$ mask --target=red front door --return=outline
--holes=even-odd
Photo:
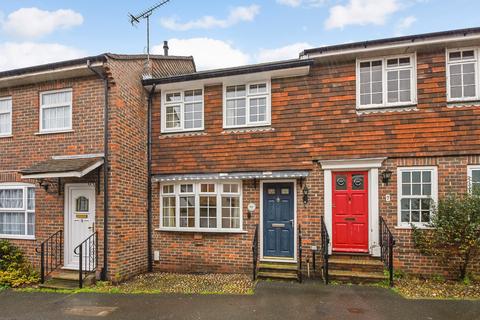
[[[332,221],[333,228],[332,232],[333,238],[333,251],[342,252],[368,252],[368,176],[367,172],[333,172],[332,212],[333,216]]]

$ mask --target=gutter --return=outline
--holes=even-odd
[[[153,246],[152,235],[152,182],[152,170],[151,166],[152,158],[152,111],[153,97],[155,90],[156,84],[153,84],[148,96],[148,121],[147,119],[148,125],[147,124],[148,131],[147,136],[147,229],[147,248],[148,268],[148,272],[153,272],[153,251],[152,244]]]
[[[109,147],[108,143],[109,133],[109,100],[108,96],[109,84],[108,77],[94,69],[91,65],[90,60],[87,60],[87,67],[94,73],[103,81],[104,85],[104,168],[103,166],[104,172],[104,200],[103,198],[104,206],[104,227],[103,225],[104,233],[103,260],[103,267],[101,271],[101,280],[103,281],[107,280],[108,268],[108,234],[109,200],[109,189],[108,176],[110,167],[109,162]]]

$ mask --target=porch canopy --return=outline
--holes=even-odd
[[[95,169],[101,166],[104,162],[103,157],[92,157],[88,158],[55,158],[46,160],[35,164],[30,167],[20,171],[23,179],[36,179],[59,178],[65,178],[69,177],[80,178],[86,175]]]
[[[158,182],[189,181],[196,180],[237,180],[260,179],[281,179],[304,178],[308,177],[309,173],[308,171],[268,171],[264,172],[244,172],[222,173],[189,174],[174,174],[156,175],[153,177],[153,181]]]

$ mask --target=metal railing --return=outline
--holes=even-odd
[[[252,253],[253,271],[252,269],[253,275],[253,279],[255,282],[257,275],[257,268],[259,249],[259,227],[258,223],[255,227],[254,236],[252,244]]]
[[[322,270],[322,276],[325,283],[326,284],[330,283],[329,282],[329,249],[330,239],[323,216],[322,215],[321,226],[321,241],[322,239],[321,249],[323,265]]]
[[[395,244],[395,240],[383,217],[379,217],[379,236],[381,251],[381,259],[385,266],[388,270],[389,274],[389,284],[392,288],[394,284],[393,275],[393,248]]]
[[[99,233],[95,232],[86,239],[74,249],[74,254],[78,255],[79,261],[79,287],[82,288],[85,278],[92,272],[96,271],[98,264],[98,234]]]
[[[302,243],[302,232],[300,224],[298,226],[298,268],[297,273],[298,281],[301,283],[303,281],[302,274],[302,250],[303,252]]]
[[[41,283],[45,283],[46,277],[63,264],[63,230],[59,230],[51,235],[38,246],[35,248],[35,252],[40,253],[40,267]]]

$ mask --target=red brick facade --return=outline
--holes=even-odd
[[[480,108],[476,106],[455,107],[447,105],[446,86],[445,49],[435,51],[421,50],[417,52],[417,105],[412,108],[371,112],[359,112],[356,108],[356,64],[354,59],[335,62],[317,61],[306,76],[271,80],[272,125],[258,129],[223,129],[222,122],[223,87],[219,84],[204,86],[204,131],[194,133],[162,134],[160,130],[161,96],[157,94],[154,101],[153,174],[219,173],[225,172],[292,170],[307,170],[311,172],[306,182],[310,190],[310,203],[304,208],[301,197],[301,191],[297,180],[298,222],[302,227],[305,264],[307,257],[311,261],[310,245],[320,246],[320,220],[324,212],[324,175],[321,166],[313,162],[320,160],[329,160],[386,157],[379,172],[388,168],[394,173],[388,186],[379,181],[379,213],[386,219],[397,240],[395,252],[395,267],[408,272],[428,275],[437,274],[452,275],[434,259],[422,255],[413,247],[410,230],[397,228],[397,167],[430,165],[438,168],[438,196],[441,197],[450,192],[467,192],[467,165],[479,163],[480,145],[479,141]],[[215,271],[250,271],[252,258],[251,249],[254,225],[259,223],[259,204],[260,188],[253,189],[251,180],[243,180],[243,213],[245,234],[218,234],[160,231],[154,231],[154,250],[160,251],[160,260],[156,265],[157,269],[192,272]],[[155,228],[159,227],[159,185],[154,183],[154,202]],[[248,220],[246,206],[250,202],[256,203],[257,209],[254,215]],[[471,271],[479,273],[478,262]],[[388,193],[392,197],[388,203],[385,199]]]

